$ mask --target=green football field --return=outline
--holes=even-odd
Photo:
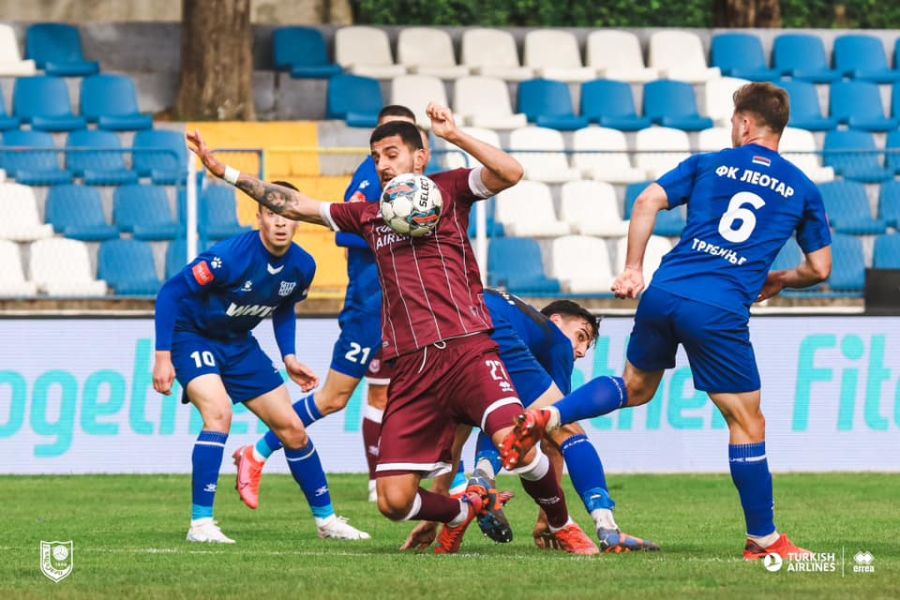
[[[0,539],[0,598],[345,598],[595,598],[850,598],[897,598],[900,594],[900,479],[896,475],[840,474],[836,475],[780,475],[775,478],[778,525],[798,543],[813,550],[835,554],[834,572],[787,572],[769,573],[761,563],[740,560],[743,527],[737,496],[728,476],[611,476],[612,492],[619,504],[617,517],[624,530],[651,538],[664,546],[661,553],[578,558],[533,547],[530,533],[536,510],[515,479],[504,477],[499,483],[517,493],[508,510],[517,538],[504,547],[488,541],[473,524],[460,554],[454,556],[408,555],[397,551],[411,525],[387,522],[366,499],[364,475],[335,475],[330,478],[337,511],[374,536],[370,542],[319,541],[303,498],[290,477],[272,475],[264,480],[259,511],[249,511],[238,501],[230,476],[222,478],[216,512],[225,533],[238,541],[233,547],[189,544],[184,541],[189,511],[189,476],[1,477],[0,492],[4,506]],[[39,541],[74,540],[74,569],[67,579],[55,584],[45,578],[39,567]],[[874,556],[874,573],[853,573],[853,554],[866,550]],[[567,482],[566,488],[573,514],[586,529],[590,522]]]

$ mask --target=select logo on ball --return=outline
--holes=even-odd
[[[381,215],[387,225],[395,232],[404,236],[415,237],[425,236],[435,229],[440,219],[442,206],[442,197],[439,189],[432,180],[423,175],[407,173],[395,177],[385,186],[380,205]]]

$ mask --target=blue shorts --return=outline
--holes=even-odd
[[[739,393],[760,390],[760,379],[749,335],[749,317],[669,293],[651,286],[643,295],[639,304],[627,352],[628,361],[640,370],[657,371],[674,367],[676,353],[679,343],[684,346],[692,371],[695,389],[711,393]]]
[[[554,382],[546,370],[537,360],[510,324],[500,319],[494,319],[495,329],[490,337],[499,345],[499,354],[523,405],[527,408],[549,389]]]
[[[254,399],[275,389],[285,383],[271,360],[260,347],[257,341],[252,335],[243,340],[227,341],[215,340],[195,333],[182,331],[174,333],[171,355],[177,379],[185,392],[189,382],[198,376],[213,373],[219,375],[229,396],[234,404]],[[186,401],[186,391],[181,401]]]
[[[366,375],[371,361],[379,356],[382,345],[382,335],[380,306],[378,311],[366,311],[358,307],[346,306],[339,316],[340,335],[334,346],[330,368],[345,375],[359,379]]]

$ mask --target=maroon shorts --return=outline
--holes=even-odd
[[[396,359],[388,394],[389,400],[383,419],[376,476],[419,473],[426,477],[434,477],[450,471],[452,463],[451,449],[457,427],[461,423],[478,427],[489,434],[511,425],[523,409],[517,393],[499,356],[497,346],[487,334],[483,333],[431,345]]]
[[[393,369],[393,361],[382,361],[380,355],[380,351],[369,363],[366,375],[367,383],[374,385],[388,385],[392,379]]]

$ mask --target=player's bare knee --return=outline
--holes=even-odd
[[[231,427],[232,417],[232,412],[230,408],[216,408],[205,409],[202,415],[203,419],[203,427],[206,431],[229,432]]]
[[[387,403],[387,386],[378,385],[380,386],[370,385],[369,387],[368,400],[368,404],[374,408],[380,410],[385,410]]]
[[[322,415],[326,415],[341,411],[346,407],[352,394],[341,391],[334,393],[320,393],[316,395],[316,403],[318,408]]]
[[[296,422],[276,429],[275,432],[284,446],[289,449],[296,450],[304,448],[308,443],[309,439],[305,429],[298,419]]]
[[[410,495],[404,490],[393,487],[378,485],[378,507],[380,512],[386,517],[392,520],[397,521],[403,520],[410,512],[415,499],[415,495]]]

